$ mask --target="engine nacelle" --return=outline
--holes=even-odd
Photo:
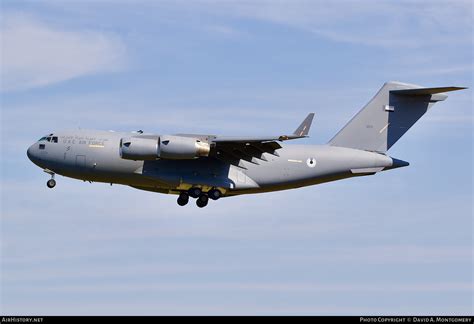
[[[123,159],[136,160],[153,160],[157,159],[158,155],[158,146],[159,138],[154,138],[131,137],[127,138],[122,138],[120,142],[120,154]]]
[[[167,159],[193,159],[208,156],[210,152],[210,147],[209,143],[200,140],[196,138],[179,136],[165,135],[158,138],[141,137],[139,136],[136,137],[122,138],[120,142],[120,155],[123,159],[136,160],[154,160],[158,158]]]
[[[169,135],[165,135],[160,137],[158,147],[158,157],[165,159],[194,159],[200,157],[204,157],[208,156],[210,151],[210,147],[209,143],[204,142],[198,139],[190,137],[176,136]]]

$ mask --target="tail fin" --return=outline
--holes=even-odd
[[[397,142],[408,130],[412,126],[418,121],[434,103],[445,100],[447,95],[438,93],[466,89],[459,87],[425,88],[415,85],[397,82],[387,82],[378,92],[372,100],[356,115],[330,140],[329,144],[335,146],[347,147],[370,151],[385,152]]]

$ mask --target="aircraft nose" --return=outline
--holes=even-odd
[[[37,160],[35,152],[34,144],[30,146],[27,150],[27,155],[30,160],[30,162],[31,160],[34,164],[36,160]]]

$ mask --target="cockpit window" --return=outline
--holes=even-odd
[[[50,136],[46,136],[39,139],[39,141],[45,141],[49,142],[58,143],[58,137],[56,136],[51,136],[52,134]]]

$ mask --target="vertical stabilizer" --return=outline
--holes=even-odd
[[[425,88],[415,85],[397,82],[387,82],[383,86],[367,105],[356,115],[330,140],[329,145],[346,147],[370,151],[385,152],[399,140],[426,112],[433,104],[439,101],[445,100],[448,96],[442,93],[445,92],[466,89],[457,87]]]

